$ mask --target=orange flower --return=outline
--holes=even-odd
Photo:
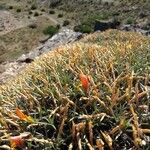
[[[30,116],[25,115],[19,108],[16,108],[16,114],[20,119],[30,123],[33,123],[34,121],[32,117]]]
[[[88,93],[90,82],[89,84],[89,79],[87,75],[84,75],[82,72],[79,76],[79,78],[81,82],[82,86],[86,93],[87,91]]]
[[[10,140],[11,148],[20,147],[24,144],[24,139],[20,136],[12,136],[14,137],[10,137]]]

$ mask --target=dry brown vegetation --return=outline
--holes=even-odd
[[[1,147],[21,149],[27,147],[30,149],[54,149],[60,150],[64,149],[75,150],[87,149],[92,150],[103,150],[108,149],[112,150],[129,149],[149,149],[149,137],[150,133],[149,118],[149,108],[150,92],[149,88],[150,80],[150,39],[135,33],[127,33],[115,30],[110,30],[103,33],[97,33],[87,36],[79,42],[61,47],[42,56],[30,65],[15,79],[0,87],[0,143]],[[89,89],[85,91],[83,83],[79,77],[82,73],[86,79],[86,83]],[[12,145],[11,143],[16,135],[21,144]],[[16,107],[25,113],[20,115],[16,114]],[[29,116],[33,118],[28,119]]]

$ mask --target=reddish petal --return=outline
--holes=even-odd
[[[27,119],[27,115],[26,115],[18,108],[16,108],[16,115],[22,120],[26,120]]]
[[[10,137],[10,139],[11,147],[21,147],[24,143],[24,139],[20,136],[13,136],[15,137]]]
[[[20,119],[29,123],[33,123],[34,121],[32,117],[30,116],[25,115],[20,109],[16,108],[16,114]]]
[[[87,92],[89,89],[89,80],[88,76],[84,75],[85,74],[80,74],[79,76],[83,89]]]

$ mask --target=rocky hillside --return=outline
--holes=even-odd
[[[72,0],[68,1],[69,0],[59,0],[59,3],[58,1],[49,6],[51,7],[50,8],[61,10],[63,10],[64,15],[69,19],[76,25],[76,29],[88,32],[93,31],[93,27],[96,19],[101,20],[111,20],[115,22],[119,22],[122,24],[135,25],[143,29],[150,29],[150,21],[149,23],[150,17],[150,5],[149,0],[120,0],[97,0],[93,1],[87,0],[75,0],[77,1]]]
[[[23,54],[15,60],[10,62],[8,61],[7,63],[7,61],[1,64],[0,65],[0,84],[2,84],[11,78],[15,76],[24,68],[30,63],[35,60],[35,59],[41,55],[58,47],[66,44],[71,43],[81,38],[82,36],[82,34],[78,32],[75,32],[71,30],[66,28],[62,28],[60,32],[54,35],[53,37],[45,39],[41,44],[30,52],[25,54]]]
[[[37,149],[41,150],[45,149],[60,150],[68,149],[71,150],[77,149],[82,150],[93,149],[101,150],[108,149],[112,150],[129,149],[136,149],[149,150],[149,144],[150,130],[149,121],[150,73],[150,38],[131,32],[124,32],[116,30],[108,30],[105,32],[98,32],[89,35],[77,42],[56,48],[55,50],[41,56],[29,65],[16,77],[0,87],[0,116],[1,114],[0,125],[1,128],[0,133],[0,149],[30,149],[34,150]]]

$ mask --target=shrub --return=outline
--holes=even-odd
[[[50,14],[55,14],[55,11],[54,10],[50,10],[49,13]]]
[[[21,12],[21,9],[19,8],[15,11],[17,12]]]
[[[37,16],[39,16],[39,14],[40,13],[36,12],[34,14],[35,18]]]
[[[61,25],[60,27],[60,24],[58,24],[56,25],[57,29],[60,29]]]
[[[70,21],[68,20],[64,20],[63,25],[64,26],[66,26],[70,24]]]
[[[134,22],[132,18],[128,18],[126,21],[126,24],[133,24]]]
[[[58,18],[62,18],[63,16],[63,14],[58,14]]]
[[[49,35],[52,36],[57,33],[59,29],[58,29],[57,25],[56,27],[54,26],[48,26],[47,28],[43,30],[43,32],[45,35]]]
[[[115,26],[119,26],[121,23],[121,22],[118,17],[114,17],[112,20],[112,24]]]
[[[41,12],[45,12],[45,9],[41,9]]]
[[[33,10],[37,9],[37,7],[34,3],[31,7],[31,10]]]
[[[33,29],[37,28],[37,24],[33,23],[29,25],[28,26],[28,27]]]
[[[50,7],[52,7],[53,8],[59,5],[61,1],[62,0],[55,0],[51,1],[49,8]]]
[[[33,12],[31,11],[29,11],[29,15],[33,14]]]
[[[13,6],[9,6],[9,9],[13,9]]]
[[[92,27],[88,25],[84,24],[82,25],[78,25],[74,27],[74,31],[77,32],[87,33],[91,33],[92,31]]]
[[[84,33],[91,33],[92,31],[92,27],[87,25],[82,25],[81,28],[81,32]]]
[[[109,6],[109,2],[104,2],[104,6]]]
[[[76,32],[80,32],[80,26],[78,25],[76,26],[74,26],[74,31]]]
[[[6,10],[6,6],[4,5],[0,5],[0,10]]]

